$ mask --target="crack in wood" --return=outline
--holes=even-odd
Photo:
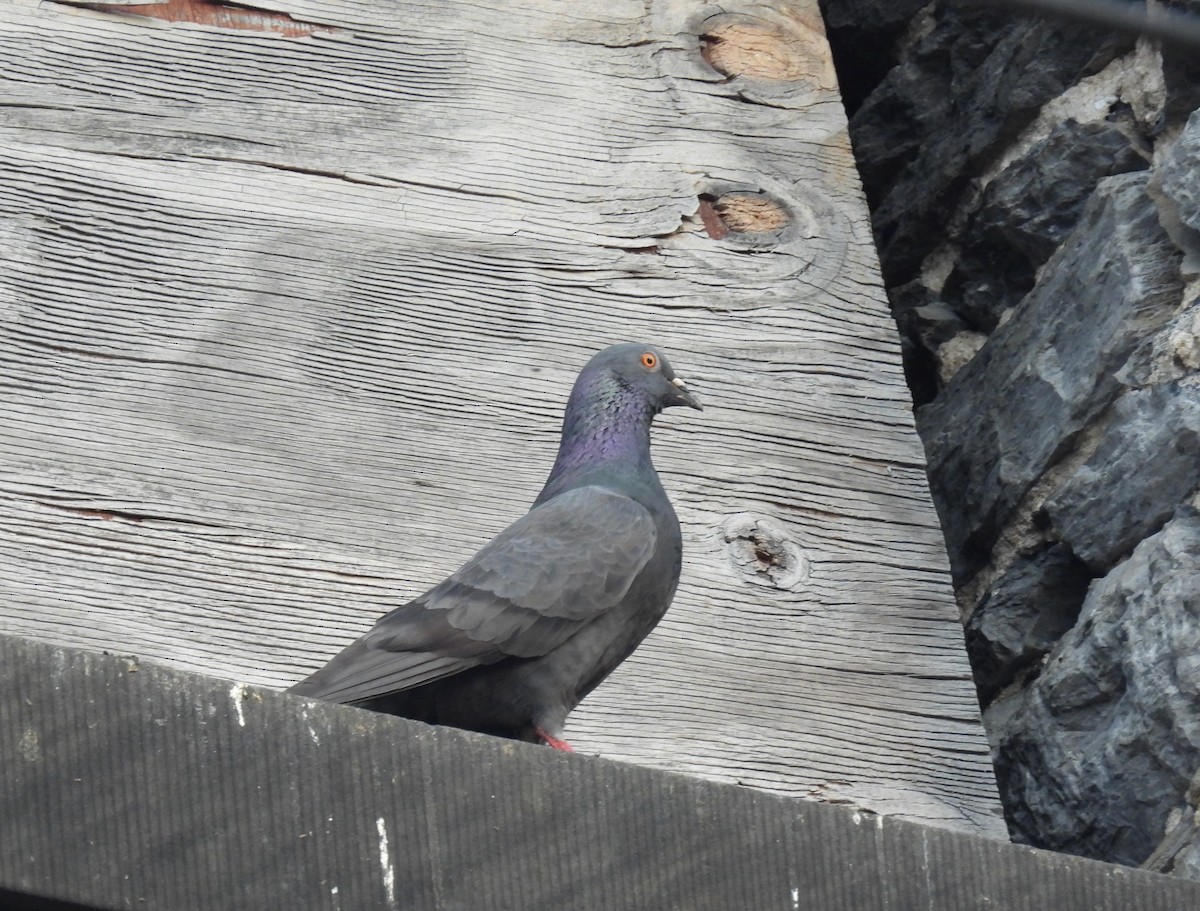
[[[155,19],[170,23],[182,22],[214,27],[253,31],[290,38],[309,37],[317,33],[334,33],[337,29],[299,20],[286,13],[261,9],[250,5],[225,2],[218,0],[165,0],[161,2],[133,4],[94,2],[81,2],[77,0],[49,0],[57,5],[91,10],[97,12]]]
[[[72,506],[38,499],[37,504],[43,507],[88,518],[96,518],[107,521],[122,520],[136,524],[147,522],[163,522],[172,524],[222,529],[226,527],[218,523],[138,512],[126,509]]]
[[[396,181],[379,177],[372,179],[370,175],[355,176],[339,171],[306,167],[260,159],[244,158],[233,156],[201,155],[192,155],[192,159],[221,163],[240,164],[299,174],[340,180],[357,185],[386,187],[394,185]]]

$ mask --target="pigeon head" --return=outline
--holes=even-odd
[[[582,370],[572,394],[572,401],[581,398],[580,404],[590,404],[605,410],[648,411],[651,417],[670,406],[685,405],[700,410],[700,403],[675,374],[665,355],[655,346],[627,342],[609,347],[595,355]]]

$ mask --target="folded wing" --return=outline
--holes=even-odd
[[[387,614],[366,634],[306,680],[291,688],[293,693],[344,703],[355,703],[420,686],[482,664],[491,664],[506,658],[529,658],[547,654],[604,612],[619,604],[654,553],[657,536],[651,513],[631,499],[594,485],[568,491],[540,505],[504,530],[454,574],[418,598]]]

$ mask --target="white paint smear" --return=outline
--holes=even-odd
[[[379,838],[380,863],[383,876],[383,882],[389,906],[395,907],[396,903],[395,892],[395,873],[390,861],[386,823],[384,817],[379,817],[376,824]]]
[[[233,701],[239,726],[245,727],[246,723],[242,704],[244,700],[244,688],[243,684],[237,683],[231,687],[230,694]]]

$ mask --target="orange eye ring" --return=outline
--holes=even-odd
[[[657,368],[659,364],[659,361],[656,355],[652,352],[647,351],[641,355],[641,362],[644,367],[652,370]]]

